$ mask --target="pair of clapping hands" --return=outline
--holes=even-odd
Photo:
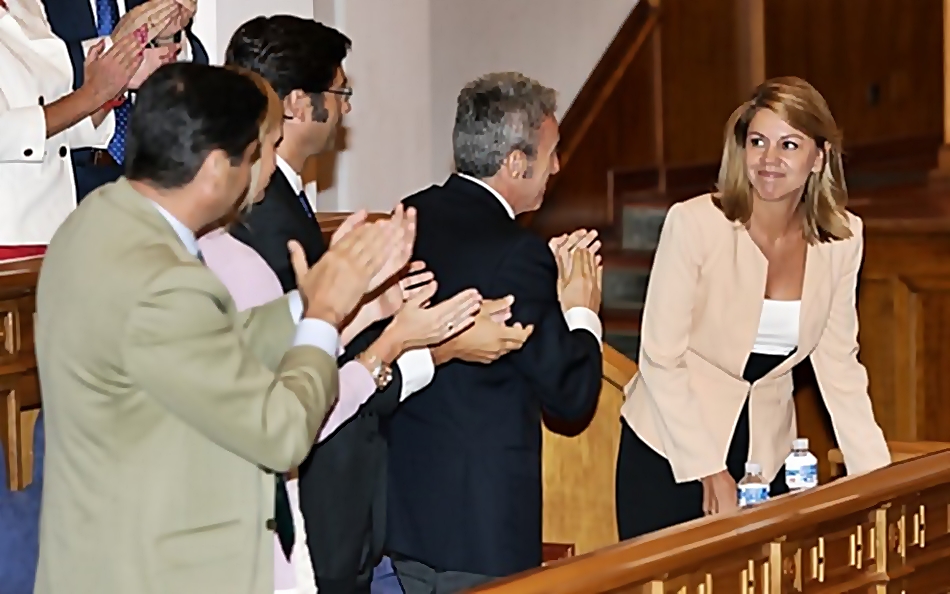
[[[162,65],[176,60],[180,47],[173,41],[176,34],[184,28],[196,12],[196,0],[148,0],[127,12],[118,22],[111,35],[112,46],[106,51],[104,40],[93,46],[88,53],[85,63],[83,89],[90,94],[102,105],[118,100],[128,89],[136,89],[156,70]],[[159,47],[147,47],[154,41]]]
[[[599,252],[601,245],[597,232],[581,229],[569,234],[561,235],[550,240],[549,245],[555,257],[558,270],[558,295],[562,308],[566,312],[575,307],[582,307],[597,313],[601,307],[603,268]]]
[[[365,212],[361,211],[347,218],[333,236],[327,253],[312,267],[308,268],[303,250],[297,242],[290,242],[289,248],[301,295],[305,302],[305,316],[325,320],[342,330],[344,343],[377,320],[393,317],[385,332],[400,345],[399,352],[416,348],[438,346],[437,362],[454,359],[486,363],[522,346],[533,330],[531,326],[507,325],[513,298],[486,300],[474,289],[465,290],[434,306],[429,303],[437,289],[437,280],[422,262],[409,263],[415,238],[416,210],[398,205],[390,218],[369,223]]]

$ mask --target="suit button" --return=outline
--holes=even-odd
[[[273,518],[266,520],[265,524],[265,528],[270,531],[276,531],[276,520]]]
[[[38,99],[38,103],[40,106],[44,106],[45,104],[45,100],[43,96],[41,94]]]
[[[59,150],[59,154],[60,156],[65,158],[67,156],[68,152],[67,148],[64,144],[64,146],[61,146]]]
[[[24,156],[28,157],[32,156],[33,152],[34,151],[30,148],[28,148],[23,151]]]

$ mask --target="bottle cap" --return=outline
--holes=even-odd
[[[745,470],[746,474],[758,474],[761,472],[761,468],[759,464],[754,462],[747,462],[745,465]]]
[[[792,446],[794,450],[807,450],[809,446],[809,442],[807,438],[799,438],[794,440]]]

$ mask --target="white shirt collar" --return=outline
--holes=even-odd
[[[490,192],[502,204],[509,216],[513,219],[515,219],[515,214],[510,204],[493,188],[482,180],[466,174],[460,173],[456,173],[457,176],[475,183],[481,186]]]
[[[151,200],[149,201],[168,222],[180,239],[189,253],[197,257],[199,250],[196,238],[193,232],[185,225],[160,205]]]
[[[304,188],[302,177],[283,159],[278,154],[276,157],[276,163],[278,168],[290,184],[296,194],[300,194]]]

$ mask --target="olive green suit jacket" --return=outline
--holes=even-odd
[[[292,346],[295,327],[286,298],[240,313],[223,285],[186,247],[156,207],[123,179],[91,194],[56,233],[45,258],[38,283],[36,344],[46,432],[46,447],[36,594],[271,594],[273,590],[273,553],[274,471],[288,471],[304,460],[339,389],[335,359],[315,346]]]

